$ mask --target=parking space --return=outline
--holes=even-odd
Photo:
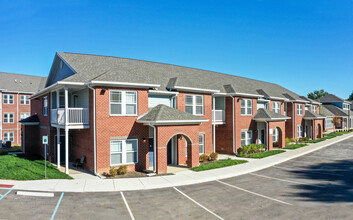
[[[216,181],[190,185],[150,190],[118,192],[94,193],[55,193],[53,198],[21,196],[17,195],[15,190],[5,189],[0,188],[0,219],[49,219],[53,216],[57,219],[174,219],[350,219],[353,206],[353,138],[275,166],[244,175]]]

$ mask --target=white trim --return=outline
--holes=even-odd
[[[138,160],[139,142],[138,139],[126,139],[124,140],[110,140],[110,166],[118,166],[125,165],[138,164],[139,161]],[[111,145],[112,141],[118,142],[120,141],[122,144],[122,149],[121,153],[122,157],[122,163],[118,164],[112,164],[111,159],[112,152],[111,149]],[[132,162],[128,163],[126,161],[126,157],[127,153],[126,148],[126,141],[136,141],[137,146],[136,153],[136,162]],[[120,152],[118,153],[114,153],[116,154],[120,154]],[[134,151],[128,151],[131,152],[136,152]]]
[[[200,88],[186,87],[178,86],[175,86],[171,87],[168,88],[172,89],[176,89],[180,91],[184,91],[199,92],[214,93],[219,93],[220,91],[221,90],[216,90],[206,89]]]
[[[178,92],[168,91],[154,90],[148,90],[149,95],[150,93],[152,94],[171,95],[177,95],[180,93]]]
[[[235,92],[237,93],[230,93],[230,95],[238,96],[243,97],[250,97],[261,98],[265,97],[263,95],[259,95],[246,93],[241,93]]]
[[[109,90],[109,112],[110,116],[138,116],[138,93],[137,91],[121,90]],[[111,99],[111,92],[120,92],[121,94],[121,102],[119,103],[114,103],[116,104],[120,104],[121,106],[121,114],[112,114],[111,111],[111,104],[112,106]],[[136,97],[136,113],[134,114],[126,114],[126,105],[129,105],[126,102],[126,92],[135,93]],[[132,103],[128,103],[130,104],[132,105]]]
[[[240,115],[243,116],[252,116],[253,114],[253,100],[251,99],[241,99],[240,102]],[[248,105],[248,101],[252,102],[251,103],[251,115],[248,111],[248,108],[250,108]],[[243,102],[244,100],[245,106],[244,105],[245,112],[244,114],[241,112],[243,107],[242,106],[242,100]]]
[[[15,120],[14,116],[15,118],[14,112],[3,112],[3,123],[6,124],[12,124],[16,122],[14,122]],[[13,120],[14,121],[10,122],[10,114],[12,114],[12,118]],[[5,122],[5,113],[7,116],[7,121],[9,122]]]
[[[204,97],[203,95],[199,95],[185,94],[185,104],[184,102],[185,108],[185,113],[186,111],[186,106],[191,106],[192,108],[192,112],[191,114],[199,116],[204,116]],[[197,106],[200,107],[201,105],[197,105],[196,102],[197,97],[201,97],[202,98],[202,112],[201,114],[197,114],[196,112],[196,108]],[[192,97],[192,105],[186,105],[186,97],[188,96]]]
[[[141,88],[158,88],[161,86],[158,84],[153,84],[139,83],[123,82],[105,81],[91,81],[90,84],[95,85],[93,84],[100,85],[111,85],[119,87],[124,87]]]
[[[266,121],[279,121],[291,119],[290,117],[287,117],[283,118],[270,118],[272,119],[264,118],[258,118],[252,120],[263,122]]]
[[[199,133],[199,140],[200,140],[200,136],[202,136],[203,143],[202,144],[203,148],[203,152],[201,153],[200,152],[200,141],[199,143],[199,154],[206,154],[205,153],[205,134],[203,133]]]
[[[269,98],[271,100],[278,100],[289,101],[289,99],[287,98],[276,97],[268,96],[270,97],[266,97]]]

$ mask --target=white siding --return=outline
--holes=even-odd
[[[148,98],[148,107],[151,108],[152,108],[158,105],[158,104],[162,104],[166,105],[170,107],[171,105],[171,97],[169,96],[154,96],[150,95]]]

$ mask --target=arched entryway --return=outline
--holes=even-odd
[[[273,143],[273,147],[277,147],[281,148],[284,147],[283,144],[282,138],[283,140],[282,129],[279,127],[275,127],[273,130],[272,139]]]
[[[323,137],[322,134],[322,128],[321,124],[318,124],[317,138],[322,138]]]
[[[187,135],[180,133],[173,136],[172,136],[168,142],[167,147],[167,165],[187,165],[188,148],[192,146],[192,141]]]

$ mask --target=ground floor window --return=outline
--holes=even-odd
[[[136,139],[130,139],[126,140],[111,140],[110,144],[111,152],[111,160],[110,162],[111,166],[119,165],[124,164],[128,164],[137,163],[138,161],[138,140]]]
[[[297,137],[299,138],[303,137],[303,126],[302,125],[298,125],[297,128]]]
[[[4,141],[9,141],[13,142],[14,140],[14,132],[4,132],[3,138],[4,136]]]
[[[329,118],[325,119],[325,127],[328,128],[333,128],[334,127],[333,120],[332,118]]]
[[[278,141],[278,137],[279,131],[278,133],[278,128],[275,128],[273,131],[273,142],[277,142]]]
[[[204,134],[199,134],[199,154],[204,154],[205,150],[204,149]]]
[[[252,131],[250,130],[246,130],[248,131],[241,131],[241,146],[252,144]]]

